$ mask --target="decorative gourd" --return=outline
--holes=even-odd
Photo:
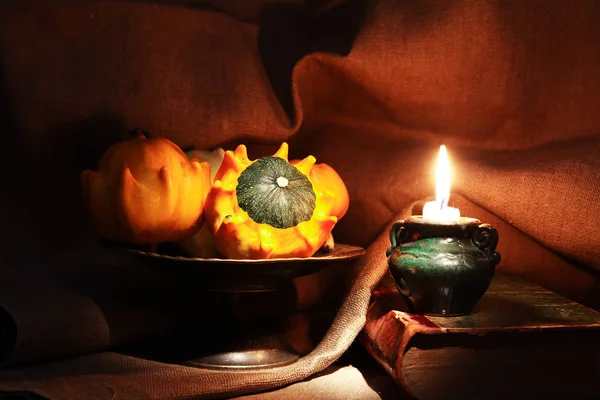
[[[207,224],[203,224],[199,231],[189,238],[183,240],[179,244],[186,254],[193,257],[208,258],[217,257],[218,255],[214,242],[213,236]],[[210,164],[211,173],[210,180],[211,184],[222,163],[225,152],[221,147],[213,151],[199,150],[192,150],[185,152],[189,159],[195,158]]]
[[[193,149],[186,152],[187,157],[191,160],[196,159],[202,162],[208,162],[210,165],[210,182],[213,182],[216,174],[222,164],[225,152],[223,148],[218,148],[212,151],[206,150],[201,150]]]
[[[94,227],[101,237],[117,241],[142,244],[181,240],[194,234],[201,227],[204,203],[210,186],[210,165],[196,160],[190,160],[178,146],[166,138],[150,138],[139,130],[132,132],[129,139],[114,145],[107,150],[100,161],[97,171],[85,170],[81,175],[83,193]]]
[[[337,172],[330,166],[324,163],[320,163],[314,165],[310,172],[310,179],[314,186],[322,188],[322,190],[329,190],[333,192],[335,196],[334,203],[332,211],[332,215],[336,216],[338,220],[344,217],[349,207],[349,194],[344,182]],[[291,160],[290,164],[295,165],[301,161],[299,160]]]
[[[331,214],[334,203],[334,194],[330,191],[314,185],[309,175],[316,161],[313,156],[309,156],[294,166],[288,163],[288,145],[284,142],[273,156],[262,157],[254,161],[249,160],[245,146],[240,144],[235,151],[227,151],[206,201],[205,210],[206,221],[213,233],[216,247],[222,255],[228,258],[239,259],[255,259],[301,257],[310,257],[324,244],[337,221],[337,217]]]

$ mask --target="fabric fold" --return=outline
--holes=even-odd
[[[12,364],[25,364],[35,362],[42,362],[58,358],[64,358],[97,352],[110,348],[112,344],[110,332],[102,310],[89,298],[57,288],[49,288],[32,291],[21,288],[17,290],[5,289],[0,292],[0,336],[2,340],[0,359],[0,366]]]

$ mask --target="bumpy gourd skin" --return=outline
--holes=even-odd
[[[255,162],[248,159],[246,147],[240,144],[235,151],[226,151],[222,165],[216,175],[215,180],[206,200],[205,211],[206,222],[213,233],[217,249],[225,257],[235,259],[258,259],[304,257],[310,257],[325,243],[338,218],[332,214],[334,203],[334,193],[327,189],[314,184],[310,178],[310,172],[316,161],[313,156],[309,156],[294,166],[311,181],[316,198],[315,207],[311,218],[292,227],[281,229],[265,223],[257,223],[238,204],[236,193],[239,177],[246,168]],[[274,155],[288,162],[288,145],[284,142]]]
[[[142,244],[181,240],[192,235],[201,227],[204,204],[210,185],[210,165],[196,160],[190,160],[177,145],[165,138],[149,138],[138,130],[132,137],[109,148],[100,160],[97,171],[86,170],[81,173],[82,191],[95,229],[101,237],[117,241]]]
[[[314,186],[323,187],[334,193],[335,197],[332,211],[332,215],[336,216],[339,220],[344,217],[349,207],[349,194],[344,182],[338,173],[330,166],[324,163],[318,163],[312,167],[309,178]],[[291,160],[290,164],[295,165],[301,161],[299,160]]]

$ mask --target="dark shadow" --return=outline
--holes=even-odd
[[[16,252],[21,250],[18,237],[27,232],[27,221],[16,221],[14,213],[6,212],[14,207],[19,209],[19,205],[26,203],[27,197],[23,189],[26,176],[25,169],[26,165],[22,146],[15,116],[14,105],[11,98],[6,80],[7,76],[5,70],[3,56],[0,51],[0,177],[2,184],[2,196],[0,203],[4,212],[2,224],[10,229],[3,229],[0,236],[2,243],[1,248],[11,249]]]
[[[106,150],[112,145],[127,138],[128,130],[125,121],[121,116],[111,113],[100,112],[88,118],[55,128],[56,134],[48,136],[58,138],[52,143],[56,151],[63,151],[66,161],[65,165],[73,172],[79,172],[85,169],[96,169],[99,160]]]
[[[14,350],[17,343],[18,328],[14,320],[4,308],[0,307],[0,365],[3,365],[10,357]]]
[[[159,321],[166,329],[145,337],[143,328],[119,344],[117,350],[133,356],[173,363],[181,363],[208,354],[258,348],[275,344],[277,334],[285,331],[285,318],[297,310],[297,293],[291,280],[262,290],[249,291],[208,287],[202,268],[193,268],[189,271],[176,268],[159,272],[145,266],[141,269],[154,276],[154,280],[136,288],[135,277],[130,280],[130,289],[121,288],[117,291],[106,292],[95,301],[108,311],[107,322],[115,328],[137,331],[136,327],[145,325],[125,322],[133,312],[150,308],[159,316],[167,316],[166,320]],[[122,312],[122,304],[133,305],[131,312]],[[115,303],[115,292],[121,298]]]
[[[182,323],[171,326],[165,333],[121,346],[115,350],[119,353],[150,360],[174,364],[186,364],[200,358],[213,356],[225,353],[277,349],[293,352],[293,348],[286,336],[286,318],[258,318],[244,323],[236,319],[224,309],[220,318],[202,320],[201,311],[196,314],[198,317],[196,323]]]
[[[2,54],[0,52],[0,125],[1,127],[0,132],[2,143],[0,146],[0,166],[4,172],[19,159],[19,154],[14,150],[19,149],[16,124],[14,118],[14,112],[13,105],[10,99],[6,82],[6,76]],[[12,173],[7,177],[19,179]],[[20,172],[17,169],[16,173]]]
[[[193,10],[199,10],[223,14],[247,23],[256,23],[256,16],[251,12],[252,8],[248,11],[241,8],[229,7],[219,4],[219,0],[129,0],[129,2],[139,3],[154,4],[171,7],[186,8]],[[109,0],[115,2],[119,2],[124,0]]]
[[[591,308],[597,311],[600,311],[600,292],[600,271],[584,263],[559,253],[554,250],[547,247],[536,241],[539,245],[553,252],[559,258],[595,277],[595,281],[592,287],[585,291],[580,291],[568,293],[558,293],[564,296],[587,307]]]
[[[349,0],[321,15],[316,15],[304,7],[287,4],[272,4],[263,9],[259,17],[260,30],[258,40],[258,49],[265,70],[276,95],[286,112],[293,118],[294,110],[291,92],[291,79],[293,68],[300,59],[309,54],[319,52],[323,52],[341,55],[349,54],[355,39],[368,14],[370,2],[363,0]]]
[[[48,400],[48,398],[39,395],[32,392],[18,391],[12,391],[8,392],[0,391],[0,399],[5,400]]]
[[[127,278],[127,283],[119,282],[101,294],[93,294],[89,297],[101,310],[110,331],[112,346],[109,350],[134,357],[161,362],[180,364],[204,355],[240,350],[268,348],[287,345],[286,336],[288,317],[295,307],[296,295],[292,283],[272,291],[238,293],[213,291],[198,289],[196,280],[181,274],[175,277],[166,273],[160,282],[140,275],[139,283]],[[23,364],[4,370],[2,379],[10,380],[26,373],[42,381],[61,377],[119,373],[148,368],[137,365],[116,365],[106,357],[96,357],[85,362],[77,361],[70,353],[68,359],[60,360],[54,355],[52,359],[44,358],[32,361],[33,364]],[[13,317],[8,314],[4,316],[0,307],[0,316],[12,323]],[[9,345],[15,341],[7,342],[6,355],[10,354],[12,350]],[[6,330],[7,339],[12,339],[11,332]],[[74,364],[79,365],[75,373]],[[89,349],[94,352],[102,349]]]
[[[27,143],[26,148],[30,149],[31,154],[26,157],[28,167],[26,181],[36,183],[26,187],[27,205],[35,217],[38,231],[42,233],[49,243],[55,245],[65,245],[81,236],[84,231],[86,223],[81,195],[80,174],[84,169],[95,169],[103,153],[113,144],[126,138],[127,132],[124,120],[118,115],[101,112],[93,116],[78,121],[65,123],[41,134],[36,143]]]
[[[63,363],[70,364],[70,360],[56,360],[61,357],[68,358],[104,350],[110,350],[137,357],[171,363],[179,363],[219,351],[230,351],[240,347],[251,348],[262,345],[279,345],[278,340],[285,342],[288,317],[298,310],[296,289],[291,279],[270,290],[248,291],[218,290],[207,288],[202,268],[168,268],[161,270],[143,263],[127,263],[117,266],[107,266],[99,263],[79,265],[80,272],[64,282],[66,291],[76,293],[73,309],[76,313],[84,307],[92,313],[100,313],[102,319],[94,320],[92,336],[88,338],[80,336],[81,330],[69,340],[40,345],[41,350],[28,356],[27,364],[18,364],[18,368],[31,368],[40,379],[51,379],[56,377],[73,375],[73,369],[60,367]],[[19,312],[0,307],[0,362],[7,362],[19,341],[20,334],[30,338],[36,334],[42,341],[43,332],[18,333]],[[120,368],[97,359],[98,363],[80,368],[76,374],[111,373],[118,372]],[[111,335],[108,343],[101,338],[105,330]],[[43,290],[33,290],[34,296],[45,296]],[[69,312],[71,305],[66,305],[65,312]],[[42,368],[41,362],[51,362]],[[20,353],[27,352],[27,348],[21,348]],[[24,315],[30,323],[32,317]],[[81,321],[85,325],[91,321]],[[18,369],[13,373],[18,376]]]

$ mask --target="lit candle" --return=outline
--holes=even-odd
[[[423,209],[423,218],[434,221],[449,222],[460,219],[460,210],[457,208],[449,207],[448,204],[450,193],[450,168],[446,148],[443,144],[440,149],[436,170],[436,200],[426,203]]]

